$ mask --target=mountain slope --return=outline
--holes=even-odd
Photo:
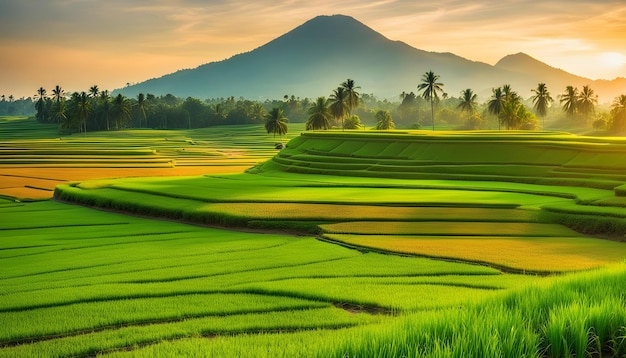
[[[532,69],[541,69],[536,76],[521,70],[515,63],[522,62],[531,63],[530,58],[521,58],[520,54],[503,59],[495,66],[468,60],[450,53],[435,53],[416,49],[400,41],[392,41],[351,17],[340,15],[316,17],[287,33],[252,51],[234,56],[226,60],[202,65],[194,69],[183,70],[115,91],[132,97],[141,92],[161,95],[169,93],[182,97],[191,96],[204,99],[214,97],[241,96],[254,99],[281,98],[286,94],[312,98],[328,94],[348,77],[354,79],[364,93],[371,93],[384,98],[395,98],[402,92],[416,92],[422,75],[431,69],[439,76],[450,96],[457,96],[462,89],[471,88],[484,97],[489,96],[492,88],[508,82],[526,98],[539,81],[545,82],[552,88],[548,80],[538,78],[555,78],[554,94],[570,78],[580,78],[552,68],[535,60]]]
[[[593,80],[579,76],[574,75],[563,70],[555,68],[537,60],[526,54],[522,53],[511,55],[507,55],[496,63],[494,67],[523,74],[525,79],[520,83],[516,83],[516,87],[524,88],[535,88],[539,82],[546,83],[553,95],[564,92],[566,86],[571,85],[580,88],[585,85],[589,85],[604,101],[609,101],[614,97],[618,95],[620,87],[622,91],[626,91],[626,79],[618,78],[611,81],[603,80]]]

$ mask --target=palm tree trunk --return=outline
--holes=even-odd
[[[431,95],[431,110],[432,126],[432,130],[435,131],[435,127],[434,112],[434,107],[432,97]]]

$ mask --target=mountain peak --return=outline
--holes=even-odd
[[[566,77],[571,81],[579,82],[587,80],[587,79],[577,76],[560,69],[551,66],[534,58],[529,55],[522,52],[519,53],[507,55],[497,62],[494,66],[495,67],[515,72],[519,72],[532,73],[539,77],[543,78],[547,81],[559,79],[559,82],[564,82]]]
[[[366,42],[372,40],[377,40],[386,39],[384,36],[352,17],[344,15],[320,15],[306,22],[274,40],[270,43],[280,40],[284,40],[290,38],[297,38],[302,41],[314,40],[312,41],[337,42],[345,44],[351,44],[351,41]]]
[[[447,93],[457,93],[471,85],[476,93],[489,95],[492,88],[507,82],[519,91],[528,91],[540,82],[546,82],[554,93],[570,84],[579,86],[591,81],[553,68],[523,53],[512,54],[503,58],[494,66],[465,59],[450,53],[438,53],[419,50],[399,41],[392,41],[354,18],[346,15],[323,15],[311,19],[279,37],[257,48],[222,61],[205,64],[193,69],[177,72],[124,88],[119,91],[128,96],[134,96],[140,92],[164,95],[169,93],[182,97],[214,98],[231,96],[253,98],[281,98],[286,94],[313,98],[326,94],[346,78],[354,78],[365,93],[373,93],[384,98],[394,98],[403,91],[415,91],[419,79],[427,70],[433,70],[445,80]]]
[[[305,23],[309,22],[328,21],[347,21],[360,22],[354,18],[353,17],[341,14],[334,14],[332,15],[319,15],[305,22]]]
[[[515,71],[524,70],[530,67],[537,69],[542,68],[548,67],[553,68],[523,52],[520,52],[515,54],[510,54],[504,57],[497,62],[494,66],[504,69],[511,70]]]
[[[350,16],[339,14],[335,14],[333,15],[320,15],[313,18],[307,21],[298,27],[307,26],[305,25],[312,26],[357,26],[369,28],[361,22]]]

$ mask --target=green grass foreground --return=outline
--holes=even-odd
[[[162,357],[181,354],[190,355],[270,357],[282,356],[297,357],[495,357],[623,357],[626,352],[626,308],[623,297],[626,268],[622,266],[574,276],[554,282],[517,290],[462,309],[452,309],[408,315],[390,323],[365,326],[335,332],[321,331],[291,334],[268,334],[218,338],[214,341],[198,338],[189,338],[152,345],[133,352],[118,352],[112,356],[153,356]]]
[[[278,332],[330,331],[391,322],[411,312],[463,306],[497,294],[503,290],[526,285],[541,279],[519,275],[503,275],[496,270],[483,266],[359,252],[306,237],[236,232],[137,218],[52,202],[38,202],[25,204],[5,203],[0,208],[0,356],[85,356],[99,353],[134,350],[161,342],[173,342],[190,337],[221,337],[257,335]]]
[[[369,356],[392,357],[403,356],[560,357],[566,354],[620,356],[626,353],[626,309],[624,302],[626,267],[622,265],[563,277],[540,278],[535,276],[504,274],[485,266],[359,252],[310,238],[228,231],[126,216],[52,202],[18,204],[6,202],[0,208],[0,356],[92,356],[97,354],[143,356],[302,356]]]

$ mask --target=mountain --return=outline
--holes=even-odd
[[[543,82],[547,84],[553,94],[562,93],[567,85],[571,85],[580,88],[585,85],[589,85],[604,102],[610,101],[616,96],[626,91],[626,79],[622,78],[618,78],[610,81],[606,80],[593,80],[579,76],[574,75],[563,70],[552,67],[523,53],[511,55],[507,55],[496,63],[494,67],[522,74],[524,77],[515,84],[514,88],[535,88],[538,82]]]
[[[599,93],[594,82],[551,67],[523,54],[511,55],[504,58],[494,66],[485,63],[472,61],[450,53],[427,52],[412,47],[403,42],[391,40],[351,17],[340,15],[316,17],[268,43],[249,52],[236,55],[226,60],[205,64],[193,69],[182,70],[114,91],[129,96],[135,96],[139,93],[151,93],[156,95],[173,94],[180,97],[213,98],[217,97],[240,96],[252,99],[281,99],[285,94],[313,98],[328,94],[347,78],[353,78],[363,93],[373,93],[380,98],[397,98],[401,92],[417,92],[416,86],[425,72],[431,70],[438,74],[446,92],[455,97],[464,88],[471,88],[484,98],[490,96],[492,88],[508,83],[524,97],[530,96],[530,89],[535,88],[538,82],[545,82],[553,94],[562,92],[567,84],[579,86],[589,84]]]
[[[496,63],[494,67],[514,72],[519,73],[525,76],[523,85],[520,87],[535,88],[538,82],[543,82],[549,85],[550,88],[564,89],[568,85],[572,85],[589,82],[591,80],[585,78],[573,75],[563,70],[555,68],[537,60],[526,54],[522,53],[511,55],[507,55]]]

